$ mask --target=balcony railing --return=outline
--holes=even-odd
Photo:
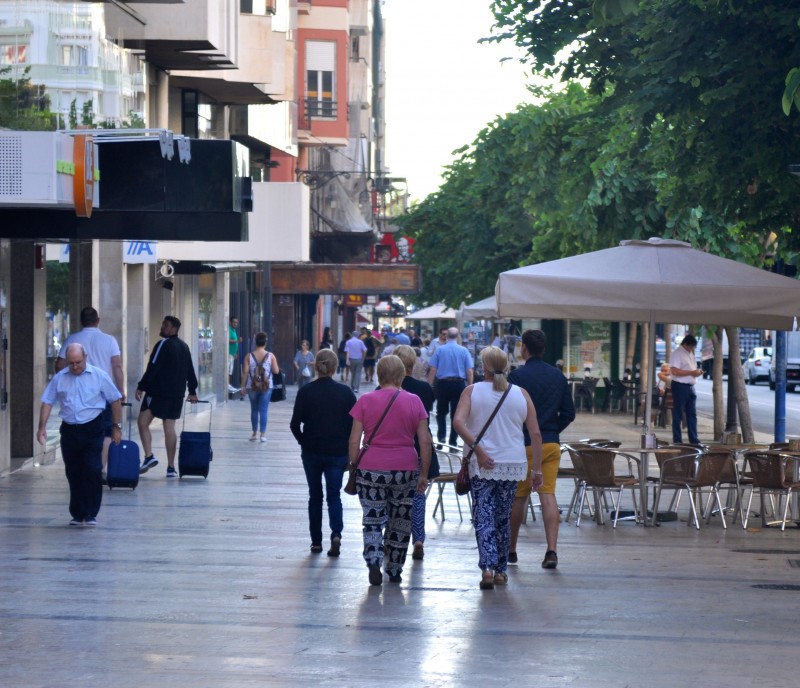
[[[299,128],[310,131],[312,120],[336,120],[338,113],[338,105],[336,101],[331,101],[309,100],[305,99],[302,103],[302,107],[300,111],[300,117]]]

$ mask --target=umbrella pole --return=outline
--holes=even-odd
[[[655,312],[651,310],[650,314],[648,340],[648,359],[643,367],[643,381],[645,385],[645,409],[643,421],[643,433],[641,437],[641,445],[643,449],[648,447],[650,436],[650,421],[651,417],[653,388],[652,379],[653,366],[655,358]],[[647,527],[650,523],[647,517],[648,493],[647,480],[650,456],[649,452],[642,452],[640,464],[640,498],[642,506],[643,524]]]

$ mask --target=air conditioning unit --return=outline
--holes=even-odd
[[[96,167],[97,147],[90,135],[73,135],[57,132],[4,131],[0,131],[0,207],[75,209],[77,214],[83,217],[90,216],[92,207],[99,206],[99,173]]]

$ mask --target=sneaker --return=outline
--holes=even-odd
[[[260,443],[266,443],[267,441],[267,439],[265,435],[261,435],[260,438]]]
[[[139,470],[139,473],[142,474],[146,473],[150,469],[158,464],[158,460],[152,455],[144,458],[142,465]]]
[[[549,569],[553,569],[557,568],[558,562],[557,552],[548,550],[545,555],[544,559],[541,564],[542,568]]]
[[[97,522],[95,518],[89,518],[84,521],[84,525],[87,526],[96,526]]]
[[[71,519],[68,525],[73,526],[81,526],[83,525],[83,521],[78,519]]]
[[[178,478],[179,476],[175,468],[171,466],[168,466],[166,473],[166,477],[169,478]]]
[[[508,563],[511,564],[517,564],[518,562],[518,556],[516,552],[509,552],[508,557]]]
[[[402,577],[400,573],[396,574],[388,574],[389,580],[390,582],[395,583],[401,583],[402,581]]]

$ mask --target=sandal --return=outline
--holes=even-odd
[[[508,581],[508,577],[507,573],[503,572],[495,572],[493,581],[495,585],[505,585]]]
[[[481,590],[490,590],[494,589],[494,585],[495,579],[493,572],[490,570],[486,570],[482,573],[482,577],[479,586]]]

